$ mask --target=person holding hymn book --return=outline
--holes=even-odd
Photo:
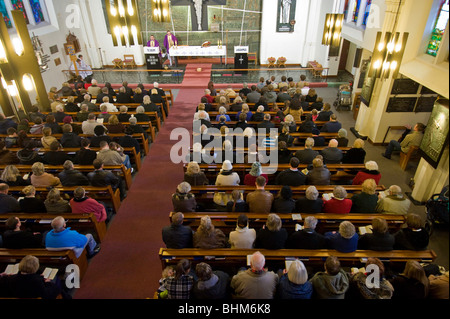
[[[359,300],[370,300],[391,299],[394,292],[394,288],[390,282],[385,278],[385,268],[383,263],[379,258],[368,257],[365,267],[372,265],[376,266],[379,271],[379,277],[380,279],[378,287],[368,287],[367,282],[369,273],[367,273],[365,268],[359,270],[353,268],[350,277],[350,284],[349,289],[347,295],[348,299]]]
[[[289,237],[286,243],[286,248],[293,249],[326,249],[326,240],[324,236],[315,230],[317,226],[318,220],[313,216],[307,216],[304,221],[303,229],[293,232]]]
[[[311,299],[313,292],[313,288],[312,284],[308,279],[308,273],[306,268],[302,261],[296,259],[290,263],[289,268],[283,270],[283,272],[278,274],[279,276],[279,283],[278,283],[276,296],[280,299]]]
[[[389,233],[389,228],[386,220],[382,218],[377,217],[372,220],[372,228],[371,233],[365,233],[359,238],[358,243],[358,249],[366,250],[385,251],[390,251],[394,249],[395,239],[393,235]]]
[[[346,198],[347,196],[347,192],[344,187],[340,186],[335,186],[332,194],[323,194],[324,201],[323,210],[324,213],[335,214],[346,214],[350,213],[352,205],[352,201]]]
[[[285,248],[285,246],[288,236],[288,234],[285,228],[282,228],[282,222],[280,217],[276,214],[270,213],[267,218],[266,224],[257,232],[256,237],[254,244],[254,248],[267,249],[273,249],[271,250],[281,249]]]
[[[40,267],[39,259],[36,256],[28,255],[21,259],[18,268],[18,273],[13,275],[0,276],[1,288],[1,296],[7,298],[34,299],[40,298],[41,299],[56,299],[61,293],[64,298],[70,298],[66,294],[62,294],[62,290],[59,288],[58,284],[49,279],[44,278],[38,271]]]

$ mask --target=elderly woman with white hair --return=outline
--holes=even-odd
[[[218,113],[219,113],[216,117],[215,121],[220,121],[220,117],[223,116],[225,116],[226,120],[226,122],[232,121],[231,120],[230,116],[225,113],[227,113],[227,109],[223,106],[222,106],[220,107],[219,108]]]
[[[365,164],[365,169],[358,172],[353,180],[352,184],[355,185],[360,185],[367,179],[374,179],[377,185],[379,184],[381,178],[381,174],[379,171],[378,164],[374,161],[367,161]]]
[[[359,237],[357,233],[354,225],[349,221],[344,221],[340,223],[338,232],[334,231],[325,233],[324,235],[326,239],[328,248],[336,250],[340,252],[348,253],[349,252],[353,252],[357,250]]]
[[[349,141],[347,137],[348,134],[346,129],[342,128],[338,130],[338,137],[337,139],[338,143],[338,147],[347,147],[349,142]]]
[[[151,120],[149,116],[150,115],[145,114],[145,109],[143,106],[139,106],[136,108],[136,112],[134,115],[136,118],[138,122],[150,122]]]
[[[318,221],[314,216],[311,215],[306,217],[303,224],[304,228],[301,230],[296,231],[291,233],[286,244],[286,248],[293,249],[326,249],[326,241],[324,236],[320,233],[316,232]]]
[[[176,192],[172,196],[172,200],[174,212],[195,212],[197,208],[196,198],[194,194],[190,193],[191,189],[191,185],[186,182],[181,182],[177,187]]]
[[[282,299],[311,299],[313,293],[313,289],[312,284],[308,279],[308,274],[305,266],[301,260],[295,259],[290,265],[288,269],[284,269],[283,274],[280,276],[279,281],[277,288],[277,298]]]
[[[322,211],[323,206],[323,202],[322,198],[319,197],[319,193],[316,187],[314,186],[310,186],[306,189],[305,193],[305,197],[303,197],[299,198],[296,202],[296,212],[299,212],[307,214],[312,214],[321,213]]]
[[[212,223],[210,216],[203,216],[201,219],[200,224],[197,230],[193,236],[193,244],[194,248],[206,249],[225,248],[229,247],[228,240],[227,236],[219,229],[216,229]]]
[[[332,194],[332,198],[328,200],[324,200],[323,211],[324,213],[335,214],[348,214],[351,210],[352,205],[352,201],[346,198],[347,196],[347,192],[344,187],[340,186],[335,186]]]
[[[282,228],[282,221],[280,217],[276,214],[272,213],[268,215],[266,223],[257,233],[254,245],[255,248],[276,250],[285,248],[285,246],[288,236],[288,234],[285,228]]]

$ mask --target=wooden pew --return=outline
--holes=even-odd
[[[331,181],[347,181],[353,179],[356,174],[355,172],[365,169],[365,164],[326,164],[331,173]],[[269,174],[269,183],[273,182],[276,174],[282,171],[290,169],[290,164],[279,164],[275,166],[267,164],[262,164],[263,173]],[[222,164],[211,163],[213,164],[199,164],[200,168],[211,182],[216,178],[222,168]],[[233,171],[237,173],[243,181],[246,174],[250,172],[252,164],[233,164]],[[298,168],[301,171],[307,168],[308,164],[300,164]],[[188,164],[183,164],[184,172],[186,172]]]
[[[5,267],[9,264],[19,263],[24,256],[31,255],[37,257],[39,260],[41,267],[48,266],[48,267],[57,268],[64,273],[66,266],[73,264],[78,265],[80,272],[80,278],[82,279],[86,272],[88,265],[86,250],[77,258],[72,250],[50,251],[44,248],[32,249],[10,249],[0,248],[0,263]]]
[[[142,164],[141,159],[141,154],[136,152],[136,149],[133,147],[129,148],[123,148],[125,153],[129,155],[130,156],[130,160],[131,162],[136,164],[136,170],[140,170]],[[80,149],[78,148],[65,148],[60,150],[68,154],[75,155],[75,153]],[[49,150],[42,148],[40,148],[37,152],[41,155],[49,151]],[[12,152],[16,152],[16,153],[22,149],[20,148],[7,148]],[[101,150],[98,148],[91,148],[91,150],[97,151]]]
[[[161,120],[157,113],[158,112],[144,112],[144,114],[148,115],[152,121],[148,122],[138,122],[136,123],[142,126],[147,129],[146,130],[151,136],[152,137],[152,141],[154,142],[155,132],[155,127],[153,126],[156,126],[156,130],[160,131],[161,127]],[[74,112],[65,112],[66,114],[71,116],[75,122],[71,124],[77,124],[81,126],[82,122],[76,122],[78,121],[77,116],[78,113]],[[111,112],[107,114],[115,115],[119,115],[121,113],[119,112]],[[103,114],[100,112],[88,112],[95,114],[98,118],[98,115]],[[51,114],[51,112],[42,112],[42,114],[47,115]],[[126,113],[131,115],[136,114],[133,112],[128,112]],[[31,127],[34,123],[30,122],[29,124]],[[130,123],[123,123],[121,124],[127,125]],[[61,126],[65,123],[59,123]]]
[[[111,202],[114,209],[117,214],[121,204],[120,197],[120,192],[118,188],[114,191],[110,185],[103,187],[83,186],[86,192],[86,195],[98,201]],[[23,197],[23,195],[21,192],[23,188],[22,186],[13,186],[9,188],[9,194],[16,198]],[[55,187],[60,190],[62,197],[65,193],[71,198],[73,198],[73,193],[77,187]],[[36,187],[36,196],[41,195],[42,198],[46,198],[50,188]]]
[[[366,262],[367,258],[372,257],[378,258],[390,266],[395,266],[403,270],[405,263],[410,260],[422,262],[433,262],[437,257],[436,253],[432,250],[417,251],[405,250],[383,251],[359,250],[349,253],[342,253],[338,251],[329,249],[308,250],[306,249],[283,249],[277,250],[255,249],[200,249],[192,248],[176,249],[160,248],[159,255],[161,261],[162,269],[170,265],[175,265],[182,259],[189,259],[194,265],[200,262],[205,262],[211,265],[213,269],[218,269],[221,267],[247,267],[247,257],[257,251],[261,252],[265,257],[267,267],[271,270],[283,269],[286,260],[297,258],[303,261],[307,267],[314,266],[323,269],[323,265],[327,257],[332,256],[338,257],[342,266],[355,266],[359,268]]]
[[[104,221],[99,223],[93,213],[85,214],[74,214],[70,213],[68,214],[64,214],[58,215],[63,217],[66,221],[67,226],[81,233],[91,233],[97,242],[102,242],[106,234],[106,224]],[[0,214],[0,229],[2,233],[6,230],[4,222],[5,223],[8,218],[12,216],[16,216],[21,220],[23,227],[38,232],[43,232],[51,230],[50,224],[52,220],[56,215],[40,213],[30,214],[32,213],[10,213],[8,214]]]
[[[132,179],[131,170],[126,168],[122,163],[122,165],[112,166],[104,166],[104,170],[109,170],[123,177],[125,182],[128,190],[130,188],[132,183]],[[74,170],[77,170],[81,172],[88,173],[94,171],[94,166],[90,165],[78,165],[74,164]],[[45,171],[49,173],[57,172],[61,172],[64,170],[63,166],[44,165],[45,167]],[[17,164],[16,167],[20,172],[22,174],[26,174],[31,172],[32,165],[27,165]],[[7,165],[0,165],[0,170],[4,170]]]
[[[394,232],[400,230],[401,226],[405,224],[406,220],[406,216],[402,215],[386,214],[359,214],[355,213],[347,214],[330,214],[326,213],[314,214],[284,214],[276,213],[282,219],[282,227],[287,229],[290,232],[294,232],[296,224],[303,225],[305,219],[309,216],[315,217],[318,221],[316,229],[317,233],[323,233],[327,231],[333,231],[338,230],[339,224],[343,221],[350,221],[357,227],[371,225],[373,219],[379,217],[386,220],[391,231]],[[229,234],[229,232],[235,230],[238,217],[243,213],[223,212],[183,212],[184,218],[183,224],[190,226],[195,230],[199,226],[201,217],[208,215],[216,228],[220,228],[225,234]],[[265,225],[268,215],[259,213],[244,213],[249,219],[249,227],[258,229]],[[170,223],[173,215],[177,212],[170,212],[169,217]],[[301,220],[296,220],[297,215],[301,215]]]
[[[208,185],[204,186],[191,186],[191,193],[195,195],[197,203],[201,203],[206,206],[205,209],[206,209],[213,204],[214,192],[230,193],[234,190],[239,190],[243,192],[243,199],[245,200],[248,193],[256,190],[256,186],[246,186],[242,185],[236,186],[223,186]],[[354,193],[359,193],[363,190],[361,185],[343,185],[347,192],[347,198],[351,198]],[[311,185],[302,185],[304,186],[292,187],[293,197],[295,199],[305,195],[306,189]],[[323,193],[332,193],[334,188],[337,185],[316,185],[320,197]],[[272,193],[276,197],[283,186],[277,185],[266,185],[265,190]],[[382,185],[378,185],[376,190],[377,192],[384,191],[385,187]]]

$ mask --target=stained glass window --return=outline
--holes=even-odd
[[[360,9],[361,5],[361,0],[356,0],[354,4],[354,7],[352,20],[353,22],[357,22]]]
[[[27,14],[25,10],[24,5],[22,0],[11,0],[11,4],[12,4],[14,10],[18,10],[22,11],[27,24],[29,24],[29,20]]]
[[[370,13],[370,9],[372,2],[372,0],[367,0],[367,2],[364,14],[362,25],[365,27],[366,27],[368,17]]]
[[[449,0],[443,0],[441,6],[431,36],[427,49],[426,53],[435,57],[438,51],[448,22],[449,16]]]
[[[45,21],[43,12],[41,6],[40,1],[38,0],[29,0],[30,6],[31,6],[35,22],[38,24],[41,22]]]
[[[344,20],[346,21],[348,16],[349,10],[349,0],[345,0],[344,9]]]
[[[3,16],[3,18],[7,27],[8,28],[12,28],[12,24],[5,4],[3,0],[0,0],[0,12]]]

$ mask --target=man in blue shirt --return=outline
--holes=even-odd
[[[342,124],[341,123],[337,121],[337,117],[336,114],[332,114],[330,117],[330,121],[324,124],[321,130],[321,132],[336,133],[342,128]]]
[[[47,233],[45,242],[47,250],[54,250],[73,249],[77,258],[80,257],[86,246],[88,257],[92,257],[100,251],[100,246],[98,246],[95,240],[91,234],[84,235],[77,232],[66,227],[66,223],[63,217],[59,216],[53,219],[51,223],[52,230]]]

